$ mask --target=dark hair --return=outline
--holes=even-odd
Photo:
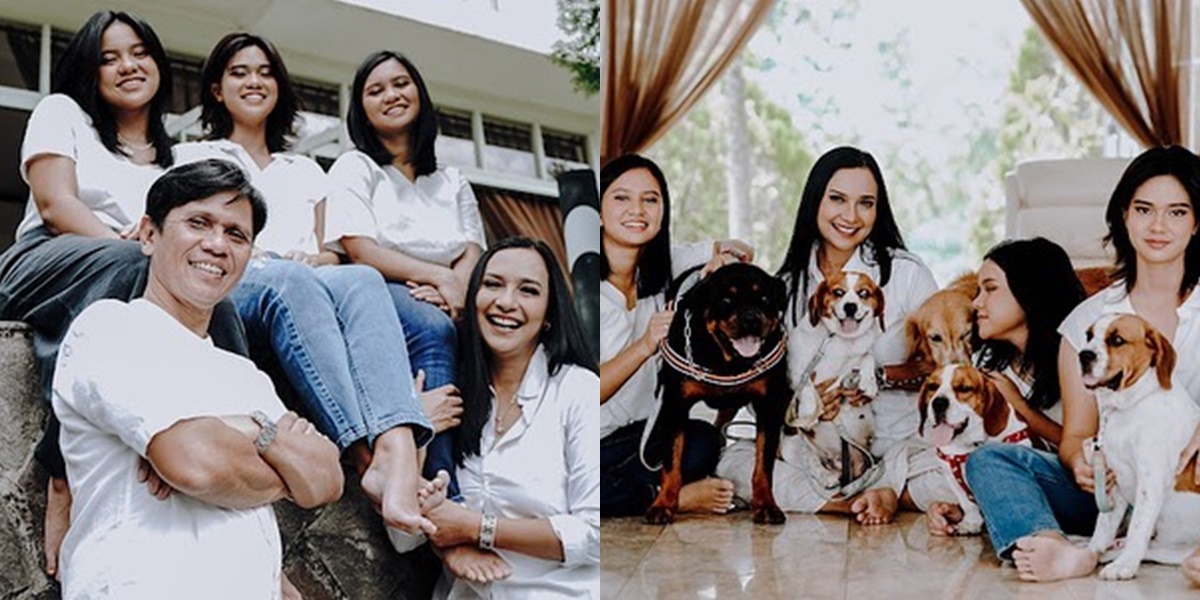
[[[1131,291],[1137,279],[1136,264],[1136,253],[1129,238],[1129,234],[1125,224],[1125,217],[1133,200],[1137,188],[1150,179],[1159,176],[1172,176],[1179,182],[1188,194],[1194,218],[1200,207],[1200,158],[1180,145],[1151,147],[1134,159],[1125,170],[1110,198],[1105,215],[1109,233],[1104,239],[1105,244],[1111,245],[1115,251],[1115,262],[1111,278],[1124,279],[1126,290]],[[1180,299],[1186,296],[1200,278],[1200,245],[1194,231],[1184,254],[1184,272],[1178,293]]]
[[[662,202],[662,219],[660,232],[639,251],[636,276],[637,298],[644,298],[652,296],[666,290],[671,280],[670,215],[670,196],[665,176],[657,164],[649,159],[637,154],[625,154],[610,161],[603,166],[600,177],[601,189],[601,202],[603,202],[603,195],[614,182],[627,172],[637,169],[645,169],[650,172],[659,185]],[[607,255],[602,252],[600,279],[606,279],[610,272]]]
[[[103,33],[116,22],[125,23],[134,31],[157,66],[159,77],[158,88],[149,105],[148,136],[156,151],[154,163],[163,168],[170,167],[174,160],[171,151],[172,141],[166,131],[163,118],[169,104],[172,87],[171,67],[162,44],[150,25],[130,12],[103,10],[93,14],[70,41],[55,66],[52,79],[51,92],[64,94],[72,98],[90,118],[105,148],[114,154],[130,156],[120,147],[115,117],[107,103],[101,97],[99,91],[99,72],[101,61]]]
[[[347,126],[351,139],[358,150],[368,155],[379,165],[391,164],[394,157],[381,142],[363,107],[362,98],[368,77],[375,68],[389,60],[396,60],[406,69],[418,91],[419,113],[412,126],[412,132],[409,137],[411,148],[409,162],[415,166],[417,176],[434,173],[437,169],[435,146],[438,125],[437,112],[421,75],[413,63],[400,53],[384,50],[375,52],[366,58],[355,73],[347,115]]]
[[[479,330],[476,300],[487,265],[493,256],[505,250],[524,248],[533,249],[540,255],[548,274],[549,287],[547,291],[548,305],[545,321],[550,327],[540,333],[539,343],[544,347],[550,374],[556,374],[563,365],[576,365],[597,373],[596,361],[591,357],[582,328],[579,324],[567,281],[550,248],[543,241],[522,237],[510,237],[493,244],[482,254],[470,277],[460,331],[460,382],[462,390],[463,410],[461,429],[456,437],[454,450],[455,462],[461,466],[465,457],[479,454],[481,433],[491,411],[490,370],[491,357]]]
[[[236,199],[245,199],[250,202],[252,211],[252,236],[256,237],[266,224],[267,214],[266,204],[260,192],[250,184],[246,174],[240,167],[228,160],[208,159],[182,165],[169,169],[152,184],[147,194],[145,214],[158,229],[162,229],[167,215],[175,208],[225,192],[236,192]]]
[[[1039,237],[1033,239],[1002,242],[988,251],[984,258],[993,262],[1004,272],[1008,287],[1024,313],[1028,337],[1025,349],[1020,358],[1018,369],[1035,377],[1027,402],[1042,411],[1056,404],[1060,397],[1057,363],[1061,340],[1058,328],[1074,308],[1087,297],[1066,252],[1052,241]],[[994,340],[981,340],[979,365],[987,370],[1000,371],[1011,365],[1018,351],[1011,343]]]
[[[215,46],[204,63],[201,81],[202,112],[201,120],[207,132],[206,139],[227,139],[233,131],[233,120],[226,106],[217,100],[213,91],[214,86],[219,87],[229,63],[239,51],[249,47],[257,47],[266,55],[272,75],[277,84],[277,101],[266,122],[267,147],[272,152],[280,152],[288,149],[295,134],[296,118],[298,110],[297,98],[285,65],[276,48],[265,38],[250,33],[240,32],[227,34]]]
[[[894,249],[906,249],[890,205],[888,193],[881,170],[871,154],[853,147],[843,146],[830,150],[821,156],[812,167],[804,187],[787,253],[776,275],[788,278],[789,296],[792,300],[792,320],[797,319],[797,306],[804,310],[808,286],[808,268],[814,244],[821,239],[817,222],[818,213],[828,185],[835,173],[843,169],[867,168],[873,176],[877,187],[876,208],[876,220],[865,244],[869,253],[867,258],[880,266],[880,286],[886,285],[890,278]]]

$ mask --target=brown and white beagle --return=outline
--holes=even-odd
[[[905,332],[910,363],[931,363],[935,368],[953,363],[968,363],[972,352],[973,328],[975,317],[972,300],[977,292],[978,278],[973,272],[961,276],[944,289],[934,293],[907,317]]]
[[[1156,547],[1169,551],[1174,547],[1185,549],[1183,555],[1200,542],[1200,530],[1194,526],[1200,519],[1200,499],[1189,468],[1177,480],[1174,474],[1181,453],[1200,424],[1200,410],[1185,389],[1171,381],[1177,356],[1169,340],[1143,319],[1134,314],[1105,314],[1092,324],[1078,353],[1083,384],[1095,393],[1100,421],[1092,458],[1098,449],[1117,480],[1111,511],[1101,513],[1088,548],[1100,555],[1111,547],[1129,504],[1134,506],[1123,548],[1114,560],[1099,572],[1102,579],[1128,579],[1135,576],[1153,538]],[[1155,556],[1155,561],[1173,560]],[[1094,448],[1087,441],[1084,448]]]
[[[972,535],[981,532],[983,519],[963,476],[963,467],[970,453],[985,443],[992,442],[1031,445],[1028,428],[991,380],[981,371],[969,365],[953,363],[936,370],[927,378],[919,396],[920,434],[934,447],[944,474],[949,478],[964,516],[956,528],[956,534]]]

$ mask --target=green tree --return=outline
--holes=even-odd
[[[570,70],[576,90],[588,96],[595,94],[600,90],[600,69],[599,65],[600,39],[600,9],[599,0],[557,0],[558,15],[557,26],[566,38],[555,42],[551,56],[554,62]]]

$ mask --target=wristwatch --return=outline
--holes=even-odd
[[[250,415],[254,422],[260,426],[260,431],[257,437],[254,441],[255,448],[259,454],[264,454],[274,440],[278,432],[276,423],[269,418],[263,411],[255,410]]]

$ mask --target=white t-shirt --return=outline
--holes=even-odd
[[[496,443],[493,419],[489,418],[481,434],[481,454],[467,458],[457,474],[468,508],[506,518],[548,518],[563,547],[564,561],[557,562],[501,549],[497,551],[512,567],[512,576],[484,586],[456,578],[450,585],[449,598],[523,599],[528,598],[600,598],[600,470],[596,399],[599,395],[599,377],[579,366],[564,365],[551,377],[544,352],[540,345],[530,362],[516,396],[523,413],[509,431]]]
[[[392,165],[379,166],[365,153],[353,150],[340,156],[330,170],[331,189],[326,214],[326,248],[344,254],[340,239],[349,236],[370,237],[382,246],[421,260],[449,267],[465,250],[470,242],[485,248],[484,231],[476,199],[468,181],[455,168],[441,168],[432,174],[420,176],[412,183]]]
[[[222,509],[176,492],[164,501],[156,499],[137,478],[137,467],[153,437],[179,421],[200,416],[244,415],[258,409],[277,420],[285,411],[270,382],[248,359],[215,348],[209,339],[201,339],[160,308],[143,298],[127,303],[104,299],[86,308],[72,324],[60,349],[53,385],[53,407],[62,424],[60,441],[73,497],[70,528],[61,546],[63,599],[278,598],[280,594],[281,543],[271,505],[245,510]]]
[[[250,155],[240,144],[227,140],[181,143],[174,147],[176,162],[180,164],[212,158],[226,159],[239,165],[247,173],[252,185],[262,193],[268,206],[268,217],[266,226],[255,239],[255,246],[263,250],[277,253],[282,256],[289,251],[296,250],[312,254],[320,251],[315,231],[315,208],[327,195],[329,187],[328,177],[316,162],[304,156],[287,153],[272,153],[272,161],[264,168],[260,168]]]
[[[608,362],[643,336],[654,313],[665,309],[666,303],[663,292],[637,300],[633,310],[627,309],[625,296],[609,282],[601,281],[600,289],[600,363]],[[656,353],[645,361],[601,407],[601,439],[627,424],[650,418],[653,413],[660,362],[660,356]],[[691,267],[705,263],[712,255],[712,242],[700,242],[695,244],[672,246],[671,263],[674,277]]]
[[[1184,303],[1177,308],[1178,324],[1172,343],[1178,357],[1172,379],[1175,383],[1182,384],[1195,402],[1200,405],[1200,364],[1194,358],[1200,350],[1200,295],[1194,289]],[[1121,280],[1088,298],[1073,310],[1058,329],[1063,338],[1077,351],[1085,342],[1086,331],[1101,315],[1115,313],[1137,314],[1125,290],[1125,280]]]
[[[51,94],[38,103],[29,119],[21,149],[21,177],[28,184],[27,167],[33,158],[46,155],[62,156],[74,160],[78,197],[100,222],[116,231],[120,231],[136,223],[144,212],[147,190],[163,171],[157,165],[138,165],[121,155],[111,153],[102,143],[88,116],[69,95]],[[43,223],[31,192],[26,205],[24,216],[15,233],[18,238]]]
[[[877,365],[890,365],[903,363],[907,358],[907,344],[905,334],[905,318],[938,289],[932,273],[915,254],[900,249],[893,253],[892,267],[889,281],[883,286],[885,331],[875,343],[873,352]],[[881,457],[888,448],[897,442],[916,435],[919,423],[916,393],[893,389],[881,390],[871,404],[876,422],[876,438],[872,452]],[[842,270],[865,272],[878,283],[880,279],[880,267],[863,254],[867,249],[861,245]],[[808,270],[808,295],[812,294],[824,277],[818,265],[815,245]],[[797,327],[806,333],[812,333],[814,329],[825,327],[819,322],[814,328],[802,310],[809,300],[806,296],[803,306],[796,307]],[[787,315],[790,324],[792,312]]]

